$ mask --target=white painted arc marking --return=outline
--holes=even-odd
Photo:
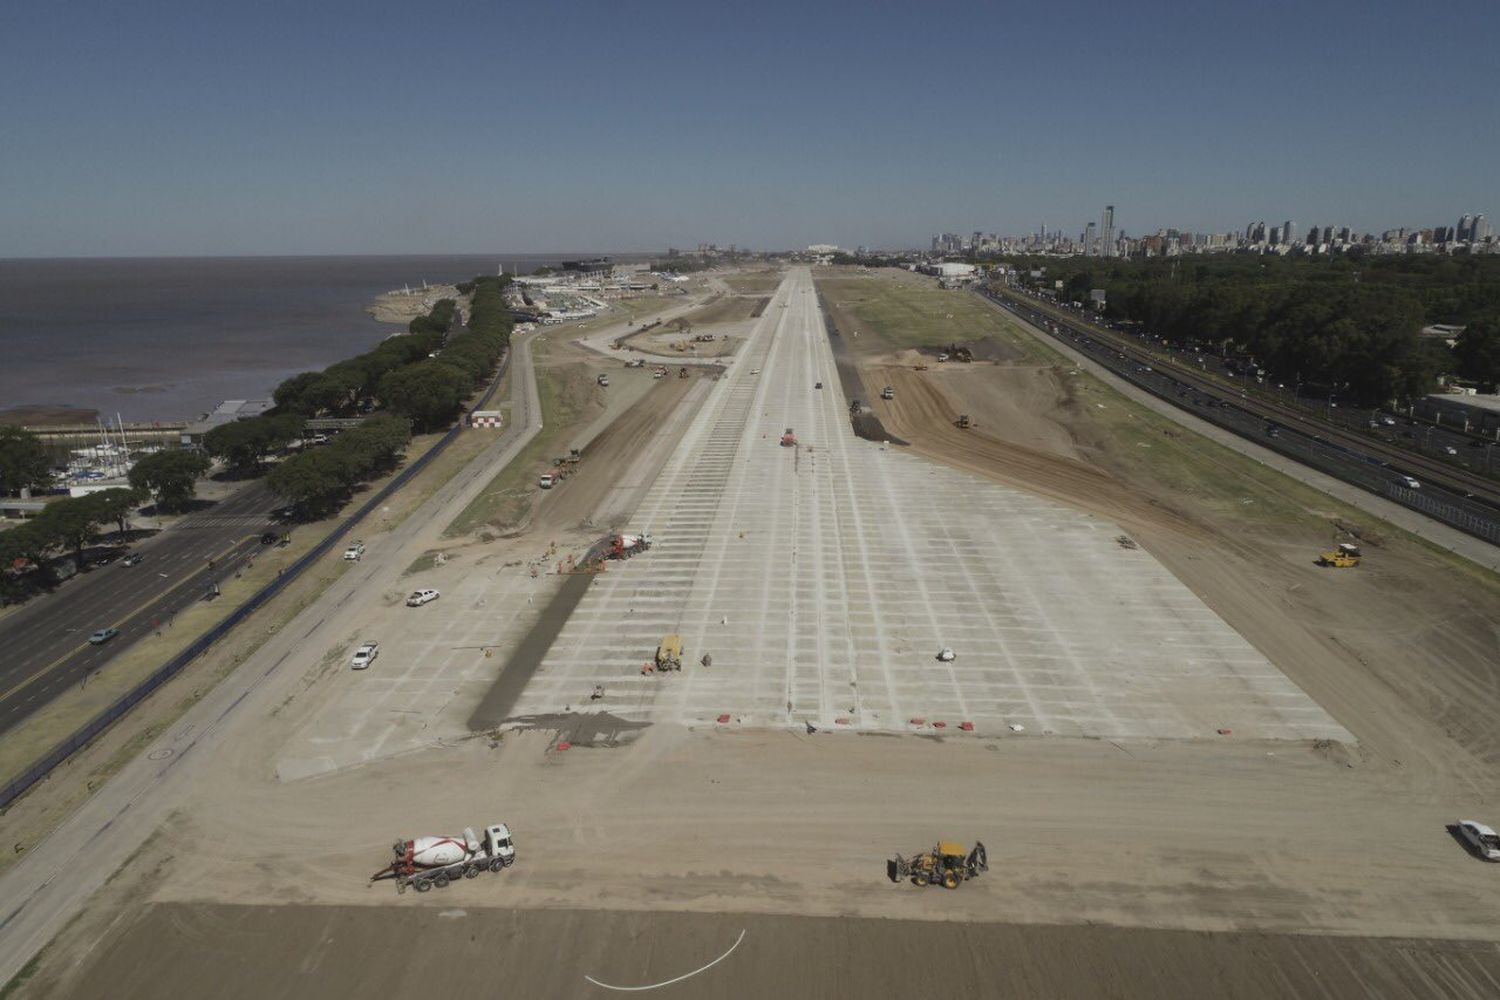
[[[584,978],[594,985],[607,989],[618,991],[642,991],[656,989],[675,984],[704,972],[721,962],[735,951],[747,933],[743,928],[734,944],[722,955],[698,969],[669,980],[660,983],[640,986],[620,986],[603,983],[586,974]]]

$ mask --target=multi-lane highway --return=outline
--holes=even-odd
[[[270,515],[276,501],[259,481],[184,519],[131,549],[143,557],[139,564],[127,567],[121,559],[96,567],[61,585],[56,592],[36,598],[0,622],[0,647],[7,652],[0,664],[0,734],[5,733],[71,686],[81,685],[108,666],[109,660],[158,627],[166,627],[178,611],[206,597],[213,585],[236,573],[260,549],[260,535],[273,527]],[[88,638],[94,631],[110,626],[120,633],[104,645],[90,645]]]
[[[1441,461],[1310,417],[1303,408],[1227,390],[1216,378],[1142,348],[1129,337],[1088,324],[1064,312],[1009,291],[1002,293],[981,289],[981,293],[1033,325],[1059,338],[1126,380],[1198,416],[1317,469],[1490,542],[1500,543],[1500,490],[1487,478]]]

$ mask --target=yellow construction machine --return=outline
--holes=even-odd
[[[656,669],[661,671],[682,670],[682,661],[683,643],[679,634],[667,634],[658,647],[654,659]]]
[[[1361,552],[1358,546],[1351,543],[1340,543],[1335,550],[1322,553],[1318,560],[1319,565],[1337,568],[1349,568],[1359,565],[1361,558]]]
[[[957,889],[962,882],[974,878],[988,869],[986,850],[982,842],[977,842],[972,850],[966,853],[962,845],[956,842],[940,841],[931,851],[920,853],[910,858],[899,855],[887,862],[887,875],[894,883],[908,877],[913,884],[920,886],[939,885],[948,889]]]

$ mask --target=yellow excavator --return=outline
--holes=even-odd
[[[894,883],[908,877],[913,884],[920,886],[939,885],[948,889],[957,889],[962,882],[974,878],[988,869],[986,849],[982,842],[977,842],[972,850],[966,853],[962,845],[956,842],[940,841],[931,851],[923,852],[907,859],[899,854],[887,862],[887,875]]]
[[[1320,554],[1318,561],[1319,565],[1337,568],[1349,568],[1359,565],[1361,558],[1361,552],[1358,546],[1351,543],[1339,543],[1336,549]]]

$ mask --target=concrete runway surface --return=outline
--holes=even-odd
[[[1221,728],[1258,739],[1348,738],[1348,733],[1145,551],[1121,546],[1119,525],[853,436],[809,272],[793,271],[638,510],[633,526],[656,535],[656,547],[599,578],[572,616],[513,712],[518,716],[552,715],[604,688],[591,707],[628,720],[706,723],[728,714],[736,725],[840,727],[907,732],[972,723],[974,731],[1141,738],[1213,736]],[[682,633],[688,666],[679,674],[641,674],[664,633]],[[779,446],[785,428],[794,429],[799,446]],[[958,653],[954,663],[936,662],[944,645]]]

